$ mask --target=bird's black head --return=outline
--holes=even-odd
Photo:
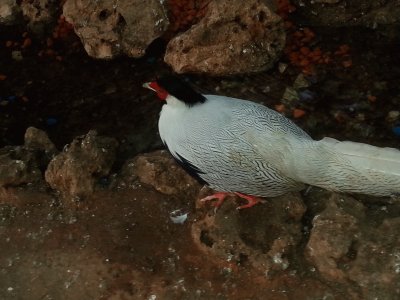
[[[188,105],[193,105],[199,103],[203,103],[207,100],[203,95],[197,92],[187,83],[177,77],[169,75],[171,76],[164,76],[157,79],[156,81],[145,84],[145,86],[157,92],[158,96],[164,101],[168,95],[171,95]]]

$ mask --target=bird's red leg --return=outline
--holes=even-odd
[[[217,201],[211,205],[215,206],[213,207],[219,208],[222,204],[226,197],[232,195],[232,193],[224,192],[219,192],[201,199],[200,202],[205,202],[217,199]],[[262,201],[261,199],[255,196],[246,195],[238,192],[233,193],[243,199],[247,200],[248,202],[247,204],[240,206],[237,207],[237,209],[242,209],[249,208]]]
[[[262,201],[261,199],[255,196],[247,195],[237,192],[234,193],[241,198],[242,198],[248,201],[248,203],[244,205],[237,207],[237,209],[242,209],[249,208]]]
[[[231,193],[223,192],[219,192],[201,199],[200,201],[203,202],[205,202],[217,199],[217,201],[211,204],[215,207],[218,208],[220,207],[227,196],[231,195]]]

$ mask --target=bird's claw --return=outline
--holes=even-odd
[[[209,196],[205,197],[200,200],[202,202],[206,202],[217,199],[217,201],[211,204],[215,207],[215,211],[221,206],[226,197],[232,195],[232,193],[223,192],[219,192]],[[245,204],[237,207],[236,209],[239,210],[252,207],[253,206],[258,203],[263,203],[266,201],[257,197],[243,194],[238,192],[233,193],[239,197],[246,200],[248,202]]]
[[[227,196],[231,194],[229,193],[219,192],[221,193],[216,193],[212,195],[205,197],[199,200],[202,202],[207,202],[213,200],[217,200],[217,201],[212,203],[213,207],[214,205],[215,209],[218,209],[220,207]]]
[[[239,210],[252,207],[252,206],[256,205],[256,204],[261,202],[265,202],[265,201],[260,199],[260,198],[253,196],[247,195],[240,193],[236,192],[235,194],[241,198],[247,200],[248,202],[248,203],[237,207],[236,209]]]

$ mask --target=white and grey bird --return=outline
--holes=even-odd
[[[256,197],[274,197],[293,191],[300,191],[308,184],[339,192],[359,193],[380,196],[388,196],[400,193],[400,151],[393,148],[381,148],[365,144],[348,141],[341,142],[335,139],[326,137],[319,141],[314,140],[294,123],[277,112],[259,104],[246,100],[214,95],[203,95],[195,91],[187,84],[174,77],[168,76],[143,85],[156,92],[159,98],[166,101],[161,110],[159,121],[159,132],[162,140],[176,160],[191,173],[206,183],[215,190],[222,192],[204,199],[218,199],[222,202],[227,193],[235,193],[250,202],[240,208],[249,207],[257,203]]]

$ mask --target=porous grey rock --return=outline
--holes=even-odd
[[[270,9],[266,1],[258,0],[243,1],[237,0],[216,0],[210,2],[205,16],[200,22],[184,33],[173,38],[168,44],[164,60],[178,73],[204,73],[212,75],[229,75],[262,71],[271,67],[279,59],[285,43],[285,32],[281,18]]]
[[[0,24],[9,25],[16,23],[21,15],[21,11],[19,5],[18,5],[16,0],[4,0],[0,1]]]
[[[349,265],[347,270],[348,278],[353,282],[357,282],[365,295],[364,299],[396,299],[400,298],[400,242],[398,235],[400,228],[400,217],[386,219],[377,227],[372,226],[364,233],[363,238],[357,242],[354,248],[354,262]]]
[[[120,184],[127,186],[135,185],[135,182],[140,181],[138,182],[152,186],[156,190],[167,195],[177,195],[188,192],[189,190],[196,191],[200,190],[200,184],[178,165],[169,153],[165,150],[161,150],[139,155],[132,159],[127,161],[122,168]]]
[[[322,202],[323,197],[317,200],[324,207],[313,217],[311,233],[305,249],[305,256],[311,264],[315,266],[322,279],[355,288],[361,291],[360,299],[396,299],[400,297],[400,242],[398,238],[398,233],[400,229],[400,205],[395,203],[389,206],[375,206],[369,209],[360,202],[349,196],[326,192],[329,196]],[[372,214],[374,218],[368,218]]]
[[[29,1],[21,1],[21,8],[23,16],[28,22],[28,26],[33,32],[37,34],[41,34],[45,33],[50,24],[54,24],[56,20],[59,4],[59,2],[54,0],[33,0]]]
[[[21,146],[7,146],[0,149],[0,187],[17,186],[22,184],[35,182],[38,181],[42,178],[42,174],[37,163],[36,157],[34,152],[28,150]]]
[[[297,7],[297,13],[311,26],[336,26],[340,27],[353,26],[357,25],[358,26],[375,27],[379,25],[398,25],[400,21],[400,6],[398,0],[377,1],[363,0],[344,1],[330,0],[309,1],[297,0],[292,1]]]
[[[131,57],[139,57],[143,56],[148,45],[155,39],[162,35],[166,30],[169,24],[167,14],[164,5],[164,1],[151,0],[147,1],[139,0],[122,0],[118,1],[110,0],[101,0],[97,1],[83,0],[67,0],[63,7],[63,13],[69,23],[73,24],[75,32],[80,38],[87,53],[92,57],[104,59],[109,59],[121,54],[125,54]]]
[[[326,208],[320,213],[314,216],[312,223],[313,227],[311,231],[310,237],[306,247],[305,255],[313,265],[315,265],[320,274],[325,278],[332,281],[345,282],[346,277],[345,272],[341,269],[339,261],[349,253],[354,241],[356,241],[359,230],[359,219],[348,213],[339,206],[341,200],[337,194],[333,194],[326,202]],[[355,200],[349,197],[344,197],[342,200],[352,204],[352,211],[363,211],[363,206]]]
[[[90,195],[94,190],[97,180],[109,173],[115,159],[115,154],[118,143],[115,139],[107,137],[98,136],[95,131],[90,131],[87,135],[76,138],[71,144],[65,148],[63,152],[54,157],[49,164],[45,174],[45,179],[53,189],[57,190],[66,198],[86,197]]]
[[[42,151],[48,156],[51,158],[56,154],[58,153],[58,151],[56,147],[45,132],[41,130],[34,127],[29,127],[26,131],[24,137],[24,144],[25,148],[31,149],[33,150]]]
[[[44,170],[51,159],[58,151],[45,132],[34,127],[30,127],[26,130],[25,137],[25,142],[23,146],[7,146],[1,149],[0,150],[0,187],[17,186],[22,184],[38,182],[42,180],[42,170]]]
[[[216,256],[224,261],[228,261],[234,264],[245,265],[249,264],[264,274],[271,275],[275,272],[286,270],[293,262],[292,258],[297,255],[295,250],[302,238],[302,227],[301,220],[306,210],[305,206],[299,194],[294,193],[271,199],[252,208],[236,211],[236,204],[227,199],[215,214],[207,213],[197,217],[192,226],[192,236],[198,247],[211,257]],[[206,205],[202,203],[198,207]]]
[[[341,1],[342,0],[314,0],[315,3],[319,3],[330,4],[335,4]]]
[[[59,152],[48,136],[47,133],[39,129],[33,127],[29,127],[26,131],[24,137],[24,144],[23,148],[32,153],[35,157],[36,163],[40,170],[45,170],[53,157]]]

